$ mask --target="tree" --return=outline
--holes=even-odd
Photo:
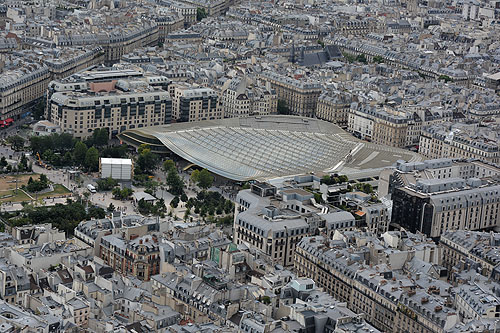
[[[180,195],[180,199],[182,202],[186,202],[188,201],[188,197],[187,197],[186,193],[182,193],[181,197]]]
[[[12,147],[15,151],[19,151],[23,149],[25,141],[23,138],[18,135],[16,135],[11,137],[7,140],[10,142]]]
[[[198,186],[203,189],[207,189],[212,186],[214,178],[210,172],[206,169],[204,169],[199,173],[198,180]]]
[[[110,212],[110,213],[115,211],[115,205],[114,207],[113,203],[110,203],[108,207],[107,206],[107,211]]]
[[[193,171],[190,176],[190,180],[195,184],[197,184],[199,180],[200,171],[197,169]]]
[[[163,198],[161,198],[155,203],[154,208],[154,214],[159,216],[164,217],[166,212],[167,212],[167,208],[165,204],[165,202]]]
[[[107,147],[101,150],[100,149],[101,155],[100,153],[101,157],[120,158],[125,158],[127,155],[127,146],[126,144],[122,144],[117,146]]]
[[[5,167],[9,164],[8,163],[6,159],[5,156],[2,156],[0,160],[0,167]]]
[[[224,207],[224,211],[227,215],[228,214],[232,213],[234,209],[234,205],[232,201],[228,199],[226,200],[225,201]]]
[[[264,296],[262,297],[262,301],[265,305],[269,305],[271,302],[271,300],[269,296]]]
[[[112,193],[113,197],[118,198],[120,198],[121,192],[120,188],[116,187],[112,189]]]
[[[110,177],[109,177],[105,179],[101,179],[97,180],[97,187],[98,191],[107,191],[112,189],[118,185],[118,182],[114,179]]]
[[[343,57],[350,63],[353,63],[355,61],[355,57],[353,55],[346,53],[342,53]]]
[[[120,189],[119,187],[115,187],[112,191],[112,195],[117,199],[124,200],[128,199],[133,193],[133,190],[130,188],[126,188]]]
[[[138,149],[139,154],[136,161],[136,165],[140,172],[141,173],[145,173],[150,174],[156,167],[158,163],[159,159],[157,155],[151,152],[151,150],[148,145],[142,144]]]
[[[367,194],[369,194],[373,193],[373,188],[370,184],[366,183],[359,183],[354,185],[354,189],[356,189],[363,192]]]
[[[285,100],[278,100],[277,106],[277,110],[278,114],[283,115],[288,115],[290,114],[290,110],[287,105]]]
[[[145,192],[146,192],[154,196],[158,187],[159,187],[159,183],[158,182],[151,179],[149,179],[146,183],[146,188]]]
[[[341,183],[345,183],[348,182],[348,177],[345,175],[340,175],[338,178]]]
[[[28,164],[28,160],[25,154],[24,153],[21,157],[20,161],[18,165],[18,170],[22,172],[23,171],[27,171],[29,168]]]
[[[324,175],[321,179],[321,183],[324,184],[330,185],[331,183],[331,179],[330,175]]]
[[[361,54],[357,56],[356,59],[358,61],[363,63],[367,63],[367,60],[365,55],[363,54]]]
[[[439,82],[440,81],[444,80],[446,83],[452,81],[454,81],[447,75],[440,75],[438,78]]]
[[[69,166],[73,164],[73,157],[69,151],[67,152],[66,152],[62,160],[62,164],[65,166]]]
[[[183,191],[184,184],[182,180],[175,169],[171,169],[168,174],[167,177],[166,182],[169,187],[169,192],[175,195],[180,195],[184,192]]]
[[[314,193],[314,198],[317,203],[323,203],[324,201],[321,194],[319,193]]]
[[[176,196],[171,200],[170,205],[171,207],[176,208],[178,207],[179,202],[179,198],[180,197]]]
[[[72,135],[68,133],[66,133],[56,134],[56,133],[49,136],[49,140],[51,140],[51,146],[53,150],[63,153],[63,152],[71,150],[71,146],[72,148],[75,140],[73,139]]]
[[[167,173],[172,169],[175,169],[175,162],[173,160],[169,159],[168,159],[164,161],[163,166],[164,171]]]
[[[203,8],[197,8],[197,21],[200,21],[208,16],[205,9]]]
[[[184,214],[184,221],[188,221],[186,220],[188,219],[191,212],[189,208],[187,209],[186,210]]]
[[[94,145],[100,147],[107,145],[109,140],[109,135],[108,128],[100,128],[102,129],[97,129],[94,131],[92,136],[93,142]]]
[[[87,150],[84,163],[88,170],[91,171],[96,171],[98,170],[99,162],[99,153],[97,149],[98,148],[92,147]]]
[[[381,56],[374,56],[373,58],[373,62],[376,63],[383,63],[384,61],[383,57]]]
[[[34,181],[32,177],[28,180],[28,184],[26,185],[26,189],[27,191],[32,193],[39,192],[49,187],[49,181],[46,175],[42,174],[41,173],[39,180]]]
[[[39,181],[43,183],[48,183],[48,177],[44,174],[40,174],[40,176]]]
[[[87,151],[87,147],[84,142],[78,141],[77,141],[74,147],[73,157],[74,157],[75,162],[79,165],[83,165],[84,163]]]
[[[43,118],[45,110],[45,101],[42,97],[33,109],[32,114],[34,120],[39,120]]]

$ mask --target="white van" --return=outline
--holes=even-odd
[[[88,184],[87,187],[87,189],[90,191],[88,192],[95,193],[96,193],[96,189],[92,184]]]

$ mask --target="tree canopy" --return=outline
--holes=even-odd
[[[204,169],[199,173],[198,180],[198,186],[203,189],[207,189],[211,187],[213,183],[214,179],[213,175],[206,169]]]
[[[60,230],[64,231],[70,235],[72,235],[79,222],[93,218],[105,218],[105,211],[101,208],[93,207],[89,207],[88,212],[81,203],[68,200],[67,204],[57,204],[54,206],[44,206],[40,207],[26,206],[21,211],[14,213],[5,213],[4,217],[11,226],[19,226],[27,224],[35,224],[52,223],[53,226]]]
[[[169,192],[174,195],[181,195],[184,191],[184,184],[181,178],[178,174],[176,169],[170,169],[170,170],[167,175],[166,182],[169,187]]]
[[[201,21],[202,19],[207,17],[208,15],[205,9],[203,8],[197,8],[197,21]]]
[[[158,155],[152,153],[150,148],[147,144],[142,144],[138,149],[138,155],[136,161],[136,170],[138,174],[151,174],[157,166],[159,161]]]
[[[18,135],[15,135],[8,138],[8,141],[11,145],[13,149],[13,150],[18,151],[22,150],[24,146],[25,140],[25,139]]]
[[[85,159],[84,164],[86,168],[90,171],[97,171],[99,167],[99,152],[96,147],[92,147],[87,150],[87,151],[85,155]]]
[[[175,162],[173,160],[169,159],[168,159],[164,161],[163,166],[164,171],[167,173],[172,169],[175,169]]]
[[[277,110],[278,114],[283,115],[290,115],[291,113],[290,109],[289,108],[286,103],[286,101],[282,100],[278,100],[277,106]]]

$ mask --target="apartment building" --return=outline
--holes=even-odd
[[[25,305],[25,295],[31,294],[30,285],[30,277],[23,267],[18,267],[15,265],[8,265],[4,263],[0,263],[0,298],[6,302],[10,304]]]
[[[356,216],[357,220],[356,226],[361,229],[364,229],[374,234],[380,235],[388,231],[389,225],[390,215],[388,211],[388,207],[377,199],[366,193],[355,191],[357,192],[348,192],[341,195],[341,204],[345,206]]]
[[[164,6],[172,10],[178,14],[182,19],[184,29],[187,28],[196,23],[197,17],[197,7],[189,4],[177,1],[162,0],[158,2],[163,6]]]
[[[172,119],[179,122],[191,122],[195,121],[219,119],[223,118],[222,107],[216,92],[213,89],[179,83],[174,83],[170,89],[172,98]]]
[[[228,10],[229,6],[232,1],[230,0],[177,0],[180,2],[192,6],[196,8],[200,8],[204,9],[206,13],[210,16],[219,16],[224,14]]]
[[[183,29],[184,28],[185,18],[181,13],[175,12],[166,11],[162,9],[158,9],[158,16],[155,17],[155,21],[158,26],[158,40],[161,44],[165,41],[166,36],[172,32]]]
[[[342,128],[346,129],[348,126],[348,117],[350,106],[352,101],[351,97],[346,94],[339,92],[327,92],[320,95],[318,99],[316,113],[316,118],[331,122],[336,124]]]
[[[159,37],[159,27],[155,19],[147,20],[144,19],[127,25],[121,26],[117,29],[111,32],[103,32],[97,36],[92,33],[73,33],[67,34],[61,33],[56,35],[54,39],[57,46],[62,47],[95,46],[97,45],[103,48],[105,56],[105,63],[109,64],[118,62],[123,54],[127,54],[140,47],[153,46],[157,45]],[[32,39],[33,44],[40,41],[37,39]]]
[[[458,316],[452,312],[453,303],[451,285],[424,273],[412,271],[413,264],[422,263],[421,259],[412,258],[409,254],[424,244],[428,244],[427,252],[436,247],[432,242],[412,236],[416,243],[411,247],[411,241],[405,242],[405,238],[410,235],[386,235],[390,238],[396,238],[395,243],[400,244],[393,247],[374,238],[359,235],[346,235],[343,242],[327,240],[321,236],[303,238],[297,245],[294,266],[299,276],[311,278],[325,291],[341,302],[346,302],[348,308],[356,313],[364,313],[366,321],[381,331],[388,332],[432,333],[444,331],[458,322]],[[383,263],[379,263],[381,253],[391,253]],[[377,249],[377,251],[363,250],[362,247]],[[351,245],[344,244],[353,238]],[[404,243],[408,245],[403,249],[400,245]],[[398,265],[396,257],[402,259]],[[375,244],[366,246],[368,241]],[[342,245],[347,246],[343,250]],[[372,253],[368,255],[365,251]]]
[[[148,235],[137,237],[122,238],[121,235],[114,234],[102,237],[100,245],[99,257],[103,260],[105,264],[110,266],[117,272],[123,275],[132,275],[143,281],[149,281],[152,275],[158,274],[160,270],[160,250],[158,241],[155,236]]]
[[[479,127],[479,123],[469,124],[459,124],[444,123],[428,127],[423,130],[420,138],[419,153],[429,158],[453,158],[458,159],[462,158],[469,159],[479,159],[487,162],[496,163],[500,163],[500,141],[498,137],[498,125],[491,125],[487,127]]]
[[[277,101],[278,101],[276,93],[269,85],[264,86],[249,84],[245,78],[235,78],[226,81],[221,88],[222,106],[225,118],[244,117],[254,115],[264,115],[275,114],[277,111]]]
[[[477,178],[484,179],[494,178],[500,175],[500,170],[496,165],[476,160],[454,160],[446,158],[427,160],[420,162],[405,162],[401,160],[396,163],[396,168],[390,168],[383,170],[380,174],[378,191],[380,196],[385,196],[392,193],[394,188],[410,185],[415,186],[418,179],[438,179],[461,178],[467,180],[471,178]]]
[[[43,61],[50,71],[52,80],[61,79],[69,76],[80,71],[90,67],[103,64],[105,60],[105,54],[102,47],[95,47],[93,48],[85,49],[65,48],[64,53],[64,57],[54,55],[53,57],[48,57]],[[39,54],[37,54],[38,58]]]
[[[241,288],[231,284],[223,277],[198,276],[192,272],[183,276],[174,271],[163,274],[156,275],[152,277],[152,288],[153,298],[158,303],[165,304],[182,314],[183,318],[188,319],[195,324],[208,323],[224,323],[239,310],[237,299],[241,296]],[[227,301],[232,300],[232,304]]]
[[[47,119],[61,128],[62,132],[70,133],[79,138],[85,138],[92,135],[93,129],[107,127],[111,137],[128,129],[145,127],[170,123],[172,102],[169,94],[166,90],[171,81],[167,78],[162,76],[144,75],[143,73],[127,69],[105,71],[97,70],[80,73],[63,80],[51,82],[48,90]]]
[[[96,47],[89,49],[66,48],[63,54],[58,50],[53,50],[41,49],[37,47],[32,47],[32,49],[21,50],[17,51],[15,55],[9,55],[10,65],[5,66],[5,62],[0,68],[1,73],[0,86],[0,103],[1,119],[12,118],[16,119],[31,109],[44,94],[51,79],[56,79],[68,76],[90,66],[102,64],[104,61],[104,53],[102,47]],[[12,64],[18,64],[14,67]]]
[[[447,178],[445,179],[420,179],[413,185],[395,188],[392,194],[393,205],[392,214],[392,222],[412,232],[420,231],[431,237],[440,237],[446,230],[492,230],[498,226],[500,222],[498,218],[500,203],[500,185],[475,178],[471,178],[466,181],[462,178]]]
[[[0,119],[4,120],[10,118],[19,119],[22,114],[39,99],[44,95],[47,86],[50,80],[51,75],[47,66],[37,62],[28,62],[21,60],[20,66],[16,68],[3,68],[0,77]]]
[[[261,73],[258,77],[262,80],[271,84],[271,86],[276,92],[278,99],[283,101],[289,109],[291,114],[300,116],[311,117],[315,114],[317,107],[317,102],[319,97],[322,92],[322,88],[319,82],[311,80],[303,80],[299,78],[292,78],[279,74],[268,71]]]
[[[500,276],[498,273],[498,267],[500,264],[500,259],[497,254],[500,248],[500,239],[498,234],[487,232],[483,232],[460,230],[454,231],[448,231],[443,234],[440,239],[440,245],[443,250],[443,265],[448,269],[450,280],[456,281],[456,274],[463,270],[468,266],[474,266],[476,271],[486,277],[494,280],[500,282]]]
[[[356,103],[352,103],[350,109],[347,130],[356,136],[379,144],[395,147],[405,147],[407,144],[407,136],[409,117],[404,113],[393,110],[384,110],[368,105],[364,105]]]
[[[358,35],[356,36],[364,35],[381,30],[377,27],[379,23],[375,20],[370,18],[360,19],[353,19],[345,17],[339,17],[334,20],[333,24],[338,32],[346,36]]]

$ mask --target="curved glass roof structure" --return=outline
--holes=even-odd
[[[356,139],[334,124],[315,119],[290,116],[256,116],[258,117],[236,118],[186,123],[179,123],[128,130],[119,135],[120,139],[137,147],[143,143],[149,144],[154,151],[161,152],[171,151],[184,159],[209,170],[214,173],[230,179],[243,181],[252,179],[263,180],[309,172],[328,171],[339,171],[346,168],[356,171],[368,166],[371,168],[391,165],[399,159],[410,160],[420,160],[418,155],[404,150],[370,144]]]

